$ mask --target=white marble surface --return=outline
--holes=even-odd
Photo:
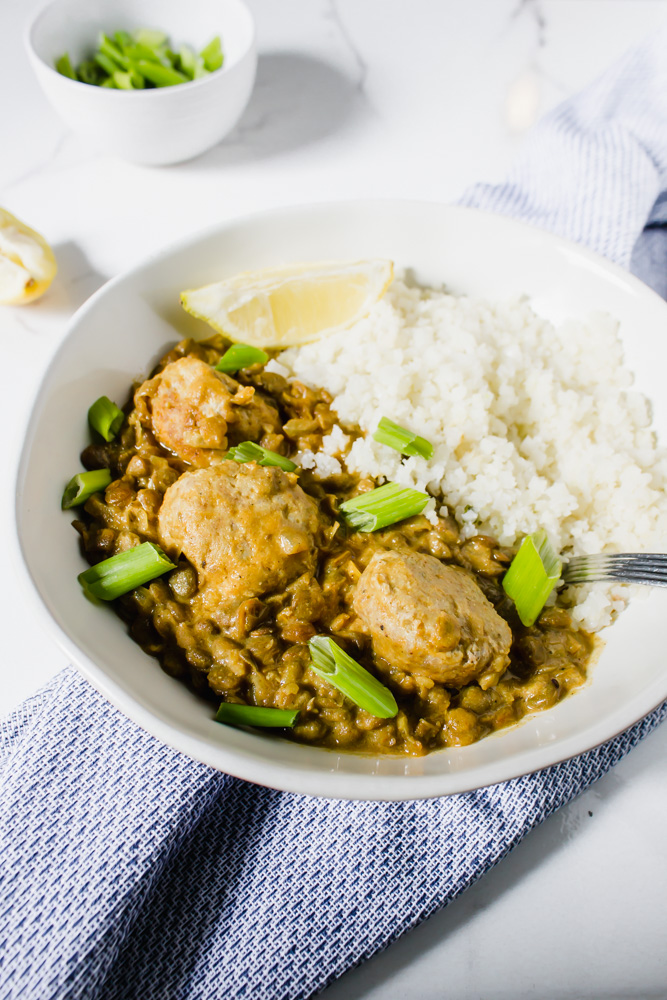
[[[3,364],[0,416],[5,448],[16,459],[28,410],[43,370],[64,333],[71,313],[105,280],[177,238],[222,219],[269,205],[375,194],[453,200],[474,180],[500,180],[532,121],[587,82],[630,45],[667,19],[667,0],[284,0],[249,0],[258,24],[260,58],[257,86],[246,115],[230,140],[192,163],[164,169],[133,167],[99,154],[61,125],[40,94],[21,48],[21,34],[26,20],[42,0],[2,0],[0,7],[0,203],[46,234],[56,249],[60,265],[59,281],[39,305],[0,312]],[[667,793],[667,727],[663,727],[590,791],[530,835],[515,852],[458,901],[387,951],[330,988],[326,996],[380,1000],[563,998],[667,998]],[[7,565],[0,579],[4,648],[0,712],[11,708],[65,664],[65,658],[29,618]],[[12,477],[6,476],[0,497],[0,531],[12,533]]]

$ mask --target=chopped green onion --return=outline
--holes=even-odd
[[[75,475],[66,486],[62,497],[61,508],[65,510],[84,504],[90,496],[106,488],[113,481],[109,469],[101,469],[86,472]]]
[[[101,33],[98,45],[98,49],[100,53],[117,64],[116,68],[127,69],[129,64],[129,60],[115,43],[103,33]]]
[[[209,70],[205,66],[204,61],[201,56],[197,56],[194,71],[194,79],[196,80],[201,78],[209,74]]]
[[[503,589],[514,602],[520,619],[525,626],[533,625],[544,606],[548,597],[561,576],[562,563],[552,546],[544,530],[540,530],[524,538],[519,549],[503,579]]]
[[[117,46],[126,54],[127,47],[132,44],[132,37],[127,31],[116,31],[114,34],[114,40]]]
[[[82,62],[77,69],[78,79],[82,82],[87,84],[96,86],[101,84],[103,77],[103,70],[93,59]]]
[[[110,442],[116,436],[122,425],[124,418],[123,412],[106,396],[102,396],[92,404],[88,412],[88,421],[91,428],[101,435],[105,441]]]
[[[262,350],[251,346],[239,343],[235,343],[230,347],[220,359],[215,368],[216,371],[231,373],[258,363],[265,364],[268,360],[268,354]]]
[[[139,29],[134,32],[134,38],[137,43],[150,49],[154,49],[166,44],[168,39],[164,32],[158,30],[142,28],[144,29]]]
[[[182,73],[170,67],[169,68],[146,60],[139,60],[136,64],[136,69],[147,79],[159,87],[171,86],[183,83],[188,82],[188,78]]]
[[[149,29],[141,29],[131,34],[126,31],[115,31],[112,37],[100,31],[97,50],[74,70],[67,52],[55,61],[55,67],[62,75],[87,84],[124,90],[171,86],[196,80],[221,67],[223,59],[220,37],[216,35],[199,55],[188,45],[181,46],[177,52],[170,48],[166,33]]]
[[[55,61],[55,68],[60,74],[73,80],[77,80],[77,76],[71,63],[71,61],[68,53],[65,53]]]
[[[126,72],[121,70],[116,70],[113,75],[114,84],[117,89],[126,90],[131,90],[135,89],[130,72]]]
[[[263,466],[271,466],[280,468],[287,472],[294,472],[298,467],[294,462],[279,454],[247,440],[230,449],[224,457],[239,463],[254,461]]]
[[[171,63],[162,49],[152,49],[144,45],[137,43],[126,46],[125,53],[133,63],[137,60],[146,60],[163,66],[167,68],[171,68]]]
[[[394,718],[399,710],[393,693],[344,651],[332,638],[325,636],[316,636],[309,641],[309,648],[311,656],[311,668],[320,676],[340,691],[362,709],[379,718]]]
[[[386,417],[382,417],[373,436],[374,440],[382,444],[388,445],[397,451],[409,456],[420,456],[430,460],[433,454],[433,445],[427,440],[393,422]]]
[[[145,79],[133,63],[131,63],[130,66],[129,73],[131,80],[134,89],[145,89]]]
[[[220,69],[223,64],[223,56],[220,37],[219,35],[213,38],[206,47],[202,49],[200,54],[203,60],[206,69],[210,72]]]
[[[346,501],[340,507],[340,511],[349,527],[362,532],[372,532],[402,520],[421,513],[426,506],[430,498],[428,494],[391,482]]]
[[[293,727],[299,714],[299,710],[285,710],[267,707],[243,705],[223,702],[220,706],[215,717],[216,721],[236,726],[270,727],[287,728]]]
[[[193,80],[197,63],[197,57],[194,51],[188,45],[183,45],[179,50],[178,61],[180,70],[191,79]]]
[[[101,561],[77,577],[87,596],[107,601],[112,600],[154,579],[169,570],[176,568],[159,547],[149,542],[143,542],[137,546]]]
[[[178,68],[190,79],[199,79],[210,74],[205,65],[203,58],[195,53],[189,46],[182,46],[179,51],[178,58]]]
[[[102,70],[108,74],[107,79],[102,81],[101,86],[116,86],[113,82],[113,75],[118,68],[114,62],[106,55],[100,52],[96,52],[93,58],[96,63],[100,66]]]

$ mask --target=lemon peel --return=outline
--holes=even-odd
[[[44,237],[26,225],[5,209],[0,208],[0,304],[23,304],[39,298],[50,286],[57,272],[57,265],[54,253]]]

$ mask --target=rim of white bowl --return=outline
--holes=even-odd
[[[161,742],[207,766],[243,780],[290,793],[349,801],[397,801],[430,799],[475,791],[545,770],[596,749],[625,732],[661,705],[667,697],[667,675],[655,679],[652,683],[604,717],[562,740],[556,758],[548,745],[520,751],[512,762],[490,762],[477,767],[478,779],[465,770],[404,778],[398,775],[344,774],[274,763],[269,756],[260,757],[241,748],[218,745],[215,749],[216,763],[212,762],[211,746],[205,739],[175,728],[173,723],[154,705],[128,691],[77,646],[51,612],[24,557],[18,505],[19,491],[29,459],[29,442],[38,411],[39,398],[61,349],[74,328],[109,290],[133,274],[211,236],[249,221],[335,207],[360,210],[367,205],[413,206],[475,215],[540,236],[604,269],[631,290],[653,299],[667,310],[667,303],[650,287],[621,266],[581,245],[518,219],[479,209],[418,199],[365,198],[307,202],[249,212],[221,221],[173,242],[170,246],[145,257],[140,263],[108,280],[75,311],[35,393],[23,431],[23,440],[15,474],[15,526],[9,543],[15,563],[20,570],[24,587],[48,632],[95,689],[123,714]],[[531,713],[510,729],[528,722],[540,713]],[[502,738],[502,730],[486,739]]]
[[[42,17],[49,9],[57,4],[61,0],[48,0],[39,9],[24,29],[23,38],[24,45],[31,59],[35,60],[51,74],[71,86],[86,87],[92,92],[103,93],[114,99],[122,95],[126,97],[155,100],[157,95],[169,94],[176,89],[181,92],[185,89],[190,91],[210,84],[232,70],[253,51],[256,43],[256,26],[254,17],[244,0],[232,0],[244,13],[248,20],[250,31],[249,43],[231,64],[223,64],[220,68],[199,79],[164,87],[157,87],[140,90],[123,90],[86,84],[79,80],[74,80],[62,74],[53,66],[41,57],[33,45],[32,36],[35,28]]]

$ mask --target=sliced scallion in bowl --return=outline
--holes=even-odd
[[[63,76],[90,85],[122,90],[141,90],[171,86],[190,82],[206,76],[222,67],[224,60],[220,36],[216,36],[198,52],[188,45],[181,45],[176,52],[170,45],[168,37],[164,32],[151,29],[140,29],[133,33],[117,31],[110,35],[100,31],[96,50],[75,68],[72,64],[69,54],[65,53],[55,60],[55,68]]]

